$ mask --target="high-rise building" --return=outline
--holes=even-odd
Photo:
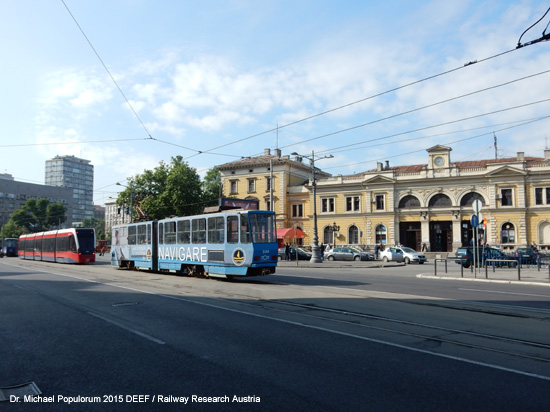
[[[72,215],[70,220],[75,224],[77,224],[86,218],[91,218],[94,216],[93,193],[93,166],[89,160],[81,159],[74,156],[57,156],[54,158],[46,161],[45,178],[45,185],[65,187],[73,190]]]

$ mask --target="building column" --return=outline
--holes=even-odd
[[[452,248],[453,248],[452,252],[455,252],[458,248],[462,247],[462,217],[460,213],[456,213],[458,214],[454,214],[452,222],[452,235],[453,239],[452,244]]]
[[[426,247],[426,251],[431,251],[429,226],[430,224],[429,217],[427,213],[428,212],[422,212],[421,217],[421,241]]]

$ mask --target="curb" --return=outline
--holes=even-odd
[[[478,282],[487,283],[492,283],[507,284],[518,285],[541,286],[550,287],[550,282],[541,282],[510,280],[494,279],[472,278],[455,277],[443,276],[437,276],[431,275],[419,274],[415,277],[425,279],[447,280],[462,281]]]

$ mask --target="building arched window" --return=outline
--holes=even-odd
[[[376,226],[375,233],[375,243],[378,244],[386,244],[387,242],[387,230],[385,226],[381,224],[380,224]]]
[[[349,244],[359,244],[359,231],[357,227],[358,226],[353,225],[349,227],[348,232],[348,238]]]
[[[401,199],[399,203],[399,209],[420,207],[420,203],[419,199],[415,196],[411,195],[407,195]]]
[[[447,207],[452,206],[452,204],[451,200],[447,195],[443,194],[437,194],[431,198],[429,202],[429,207]]]
[[[550,242],[550,223],[548,222],[543,222],[545,223],[541,223],[538,229],[538,243],[541,244],[549,244]]]
[[[480,200],[483,206],[484,205],[486,204],[484,197],[480,194],[476,192],[470,192],[463,196],[460,202],[461,207],[462,206],[472,206],[472,205],[475,200]]]
[[[326,226],[323,231],[323,243],[326,244],[333,244],[334,238],[334,232],[333,232],[331,227],[330,226]]]
[[[515,231],[515,227],[512,223],[508,222],[505,222],[501,227],[501,242],[502,244],[515,243],[516,241]]]

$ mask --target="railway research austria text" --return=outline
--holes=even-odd
[[[261,403],[260,397],[255,395],[237,395],[207,396],[195,395],[185,396],[163,395],[147,395],[124,395],[78,396],[54,395],[49,396],[35,395],[26,395],[22,396],[10,395],[9,403],[63,403],[61,404],[85,403],[177,403],[185,405],[189,404],[208,403]]]

